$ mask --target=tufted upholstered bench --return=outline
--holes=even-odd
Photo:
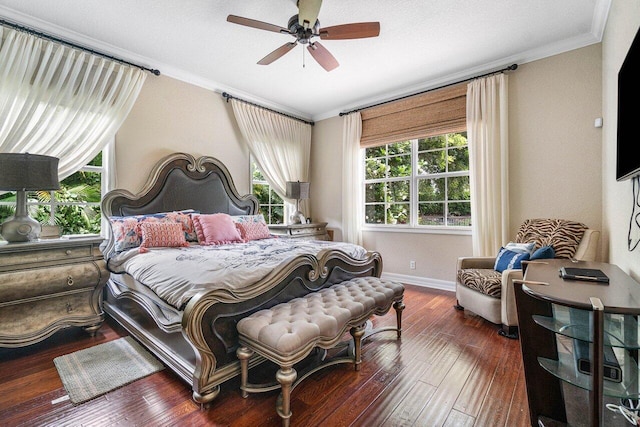
[[[401,338],[401,317],[404,306],[403,301],[404,285],[375,277],[361,277],[340,283],[255,313],[239,321],[237,325],[240,346],[237,351],[241,366],[241,387],[243,397],[247,397],[249,392],[269,391],[278,387],[255,388],[248,384],[248,371],[249,359],[254,352],[281,366],[275,376],[282,390],[275,408],[283,421],[283,426],[288,426],[291,417],[290,404],[290,394],[296,384],[297,373],[293,366],[307,357],[314,348],[330,349],[338,344],[348,329],[353,338],[354,356],[328,361],[302,377],[299,381],[321,368],[339,363],[353,363],[355,370],[359,370],[361,361],[361,344],[365,331],[365,324],[372,315],[384,315],[393,307],[396,311],[397,328],[388,327],[373,331],[392,330],[397,331],[397,339]]]

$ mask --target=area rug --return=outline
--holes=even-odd
[[[55,358],[54,362],[66,391],[72,403],[78,404],[92,399],[163,369],[163,365],[144,349],[131,337],[124,337],[112,341]]]

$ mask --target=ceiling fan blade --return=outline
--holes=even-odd
[[[229,22],[254,28],[275,32],[282,33],[289,33],[288,29],[275,25],[256,20],[238,16],[234,15],[228,15],[227,20]]]
[[[305,28],[312,28],[315,24],[317,20],[322,3],[322,0],[298,0],[298,3],[297,3],[299,11],[298,16],[299,24]]]
[[[339,64],[333,55],[323,46],[318,42],[310,43],[307,48],[312,56],[326,71],[330,71],[334,69],[339,66]]]
[[[261,59],[257,64],[262,65],[266,65],[270,64],[284,55],[296,46],[297,42],[290,42],[292,43],[287,43],[278,48]]]
[[[377,37],[380,32],[380,22],[362,22],[360,23],[355,23],[339,25],[322,28],[319,31],[320,38],[324,40],[355,39],[360,38]]]

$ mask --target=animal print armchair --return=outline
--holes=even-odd
[[[499,334],[511,338],[517,338],[517,316],[513,280],[521,280],[523,276],[521,266],[517,258],[526,251],[531,259],[538,253],[538,258],[548,257],[574,259],[586,261],[595,261],[600,232],[575,221],[559,219],[527,219],[520,227],[515,240],[502,248],[497,257],[459,257],[457,263],[456,291],[457,303],[456,308],[460,310],[467,309],[493,323],[502,325]],[[504,249],[512,248],[516,255]]]

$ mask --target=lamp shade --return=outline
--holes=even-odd
[[[0,190],[22,190],[27,191],[50,190],[56,190],[60,188],[58,177],[58,167],[59,159],[55,157],[25,153],[0,153]]]
[[[286,197],[290,199],[294,199],[298,200],[307,199],[310,197],[310,182],[290,181],[286,181]]]

